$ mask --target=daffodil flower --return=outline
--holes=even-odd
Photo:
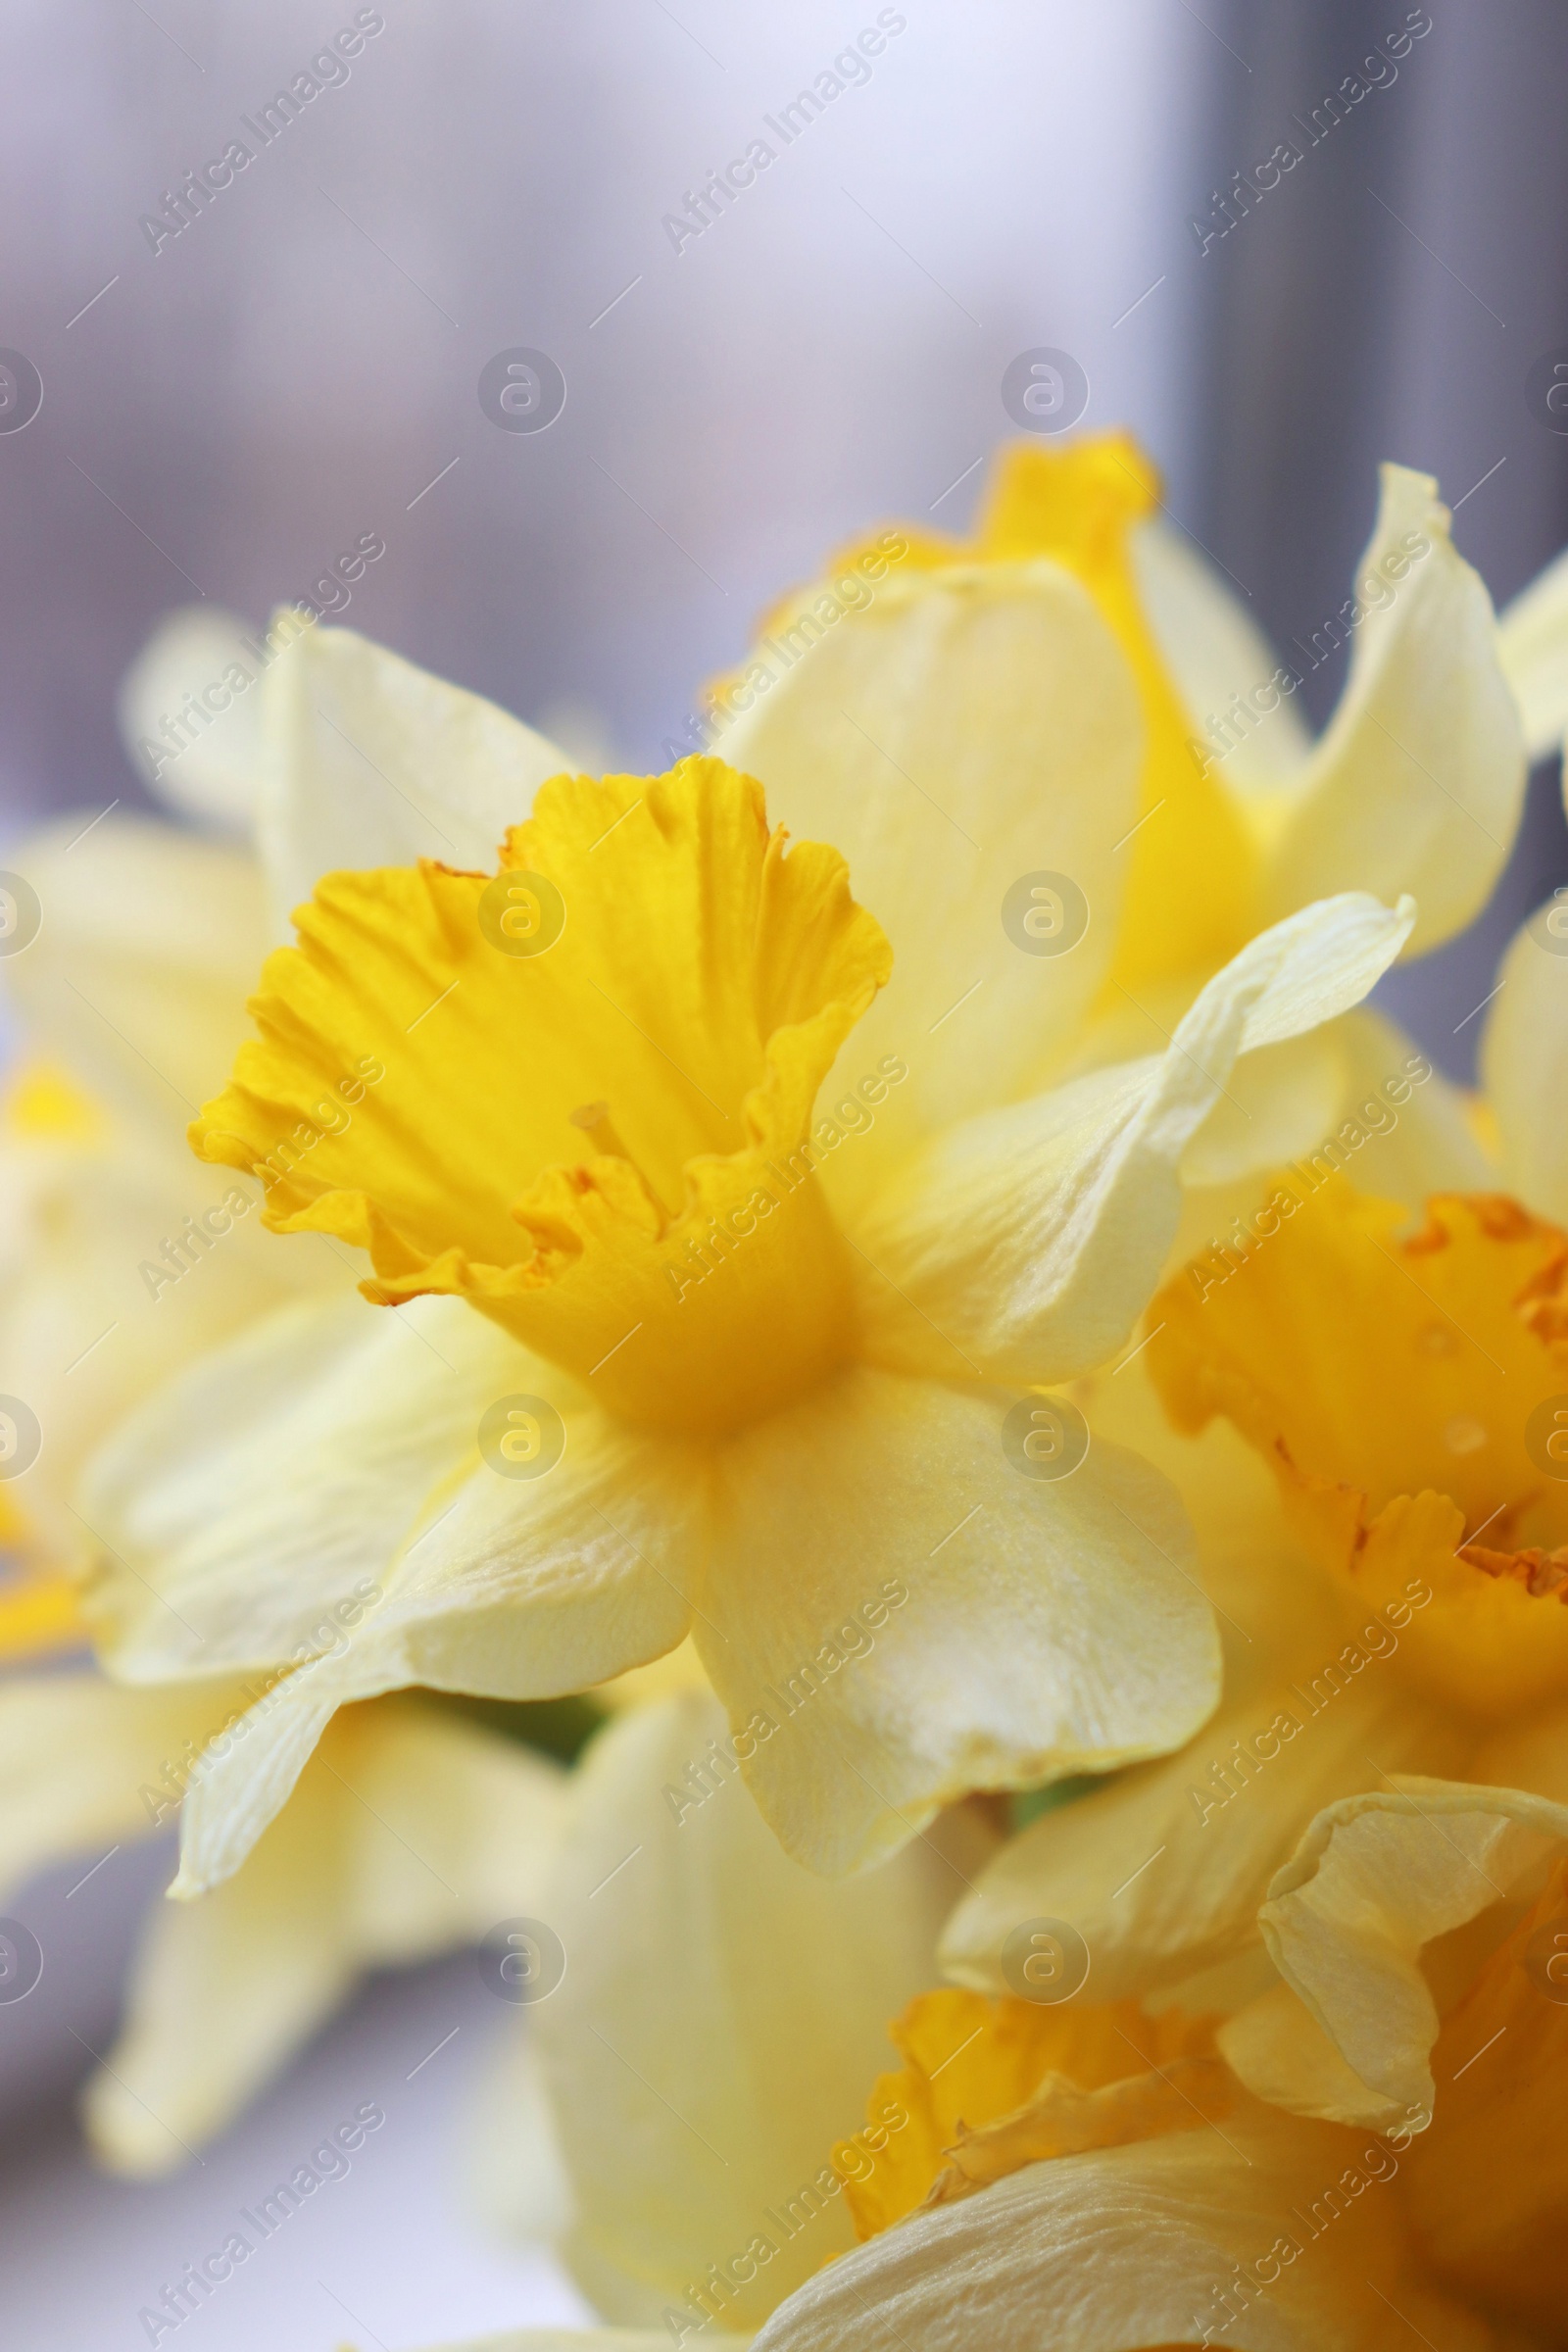
[[[1054,564],[1027,561],[915,576],[779,682],[769,715],[782,810],[838,840],[786,846],[756,780],[718,760],[688,760],[665,778],[555,778],[505,839],[497,871],[428,861],[326,876],[263,977],[257,1043],[192,1132],[203,1155],[261,1175],[270,1223],[368,1250],[367,1296],[401,1312],[297,1314],[167,1391],[98,1457],[82,1511],[110,1545],[93,1599],[113,1669],[139,1679],[288,1658],[349,1578],[368,1572],[385,1595],[340,1659],[309,1659],[262,1735],[203,1781],[184,1817],[183,1891],[223,1877],[273,1811],[337,1705],[410,1683],[532,1697],[602,1682],[694,1635],[762,1807],[792,1852],[838,1870],[893,1850],[954,1794],[1130,1761],[1184,1739],[1213,1703],[1217,1649],[1165,1492],[1132,1456],[1097,1446],[1069,1478],[1019,1474],[1002,1431],[1019,1390],[1062,1380],[1112,1352],[1144,1304],[1177,1226],[1181,1155],[1221,1099],[1238,1058],[1295,1038],[1358,1001],[1407,937],[1415,911],[1346,892],[1260,932],[1200,992],[1160,1054],[1047,1090],[1115,952],[1116,847],[1132,820],[1142,729],[1125,661],[1084,592]],[[290,692],[306,698],[317,662],[343,696],[364,690],[350,737],[465,702],[325,634],[296,648]],[[431,735],[426,778],[448,763],[449,825],[467,840],[537,751],[467,712]],[[1064,956],[1020,951],[1004,903],[1036,868],[1089,876],[1102,914]],[[908,817],[908,762],[963,809],[940,868]],[[816,741],[824,701],[853,712],[865,749],[847,775]],[[502,744],[465,772],[463,743]],[[410,1317],[427,1360],[408,1370]]]

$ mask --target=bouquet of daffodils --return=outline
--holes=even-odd
[[[1461,1092],[1366,998],[1387,969],[1458,934],[1488,902],[1518,827],[1528,760],[1556,750],[1568,717],[1568,574],[1552,569],[1498,622],[1429,478],[1393,466],[1348,605],[1348,682],[1315,742],[1283,661],[1171,523],[1137,445],[1115,435],[1003,454],[972,540],[879,528],[767,614],[750,660],[706,691],[699,747],[661,776],[589,775],[531,728],[342,628],[286,629],[245,702],[136,718],[160,783],[206,831],[113,816],[18,847],[7,965],[22,1028],[0,1160],[10,1276],[0,1313],[4,1531],[23,1566],[0,1592],[0,1868],[13,1890],[43,1862],[179,1826],[179,1869],[137,1956],[121,2038],[84,2096],[94,2149],[129,2176],[181,2165],[297,2050],[364,1971],[473,1942],[518,2014],[478,2119],[497,2225],[552,2242],[608,2329],[504,2342],[779,2352],[1360,2352],[1568,2343],[1568,917],[1548,903],[1514,940],[1483,1012],[1482,1092]],[[222,655],[210,620],[171,623],[126,687],[135,713]],[[188,2314],[178,2291],[140,2317],[155,2345]]]

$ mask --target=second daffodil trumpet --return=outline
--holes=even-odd
[[[552,776],[490,863],[402,859],[323,875],[253,1000],[260,1035],[191,1131],[199,1152],[261,1176],[270,1224],[368,1251],[368,1298],[287,1312],[155,1399],[97,1460],[84,1515],[109,1544],[90,1596],[112,1670],[135,1680],[296,1661],[266,1723],[206,1774],[184,1808],[181,1892],[234,1869],[340,1704],[416,1683],[520,1699],[587,1688],[695,1638],[757,1798],[791,1853],[830,1871],[885,1856],[965,1789],[1021,1786],[1160,1754],[1190,1736],[1216,1701],[1219,1650],[1180,1509],[1161,1476],[1037,1393],[1108,1358],[1132,1329],[1176,1235],[1183,1154],[1228,1094],[1238,1064],[1355,1005],[1407,940],[1416,912],[1350,890],[1284,916],[1206,979],[1156,1054],[1061,1080],[1111,966],[1146,737],[1131,668],[1088,593],[1056,563],[1029,558],[916,571],[789,667],[751,739],[654,778]],[[446,837],[471,842],[518,755],[502,720],[348,637],[320,631],[295,651],[282,826],[306,827],[314,703],[381,760],[389,709],[409,718]],[[347,1643],[318,1655],[310,1637],[338,1592],[368,1572],[379,1597]],[[1258,1164],[1242,1133],[1226,1147],[1238,1171]]]

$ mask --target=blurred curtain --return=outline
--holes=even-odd
[[[1568,31],[1559,0],[1435,0],[1430,12],[1390,0],[1200,0],[1212,37],[1208,118],[1193,156],[1193,215],[1212,220],[1214,196],[1290,140],[1301,159],[1201,254],[1189,231],[1195,304],[1193,520],[1207,544],[1251,593],[1253,613],[1281,645],[1308,636],[1342,601],[1374,514],[1377,463],[1386,457],[1435,473],[1455,514],[1456,539],[1502,606],[1568,539],[1568,438],[1549,431],[1526,408],[1526,376],[1535,359],[1568,340]],[[1494,984],[1496,956],[1521,915],[1568,877],[1568,842],[1554,763],[1533,779],[1527,823],[1490,910],[1466,938],[1395,975],[1380,994],[1452,1072],[1468,1075],[1482,1021],[1464,1018]],[[1330,131],[1325,104],[1387,35],[1426,17],[1432,25]],[[1343,679],[1344,657],[1306,681],[1314,719],[1325,717]]]

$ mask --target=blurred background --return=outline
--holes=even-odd
[[[0,24],[0,197],[8,229],[0,364],[36,369],[43,405],[24,429],[0,431],[0,823],[9,842],[48,812],[147,805],[115,724],[118,682],[162,613],[200,601],[259,622],[363,539],[385,542],[340,618],[616,765],[657,767],[705,678],[742,653],[758,610],[844,536],[890,515],[961,531],[989,453],[1010,430],[1001,379],[1020,351],[1065,349],[1088,375],[1087,427],[1130,423],[1164,467],[1169,508],[1282,644],[1310,634],[1346,595],[1385,456],[1435,472],[1499,606],[1568,540],[1568,445],[1526,395],[1531,366],[1568,335],[1568,35],[1554,0],[1435,0],[1430,12],[1356,0],[993,0],[983,13],[929,1],[800,0],[786,13],[725,0],[12,0]],[[396,2086],[402,2127],[271,2261],[190,2326],[213,2352],[415,2341],[582,2310],[543,2267],[486,2243],[452,2186],[465,2075],[483,2071],[487,2004],[464,1962],[379,1984],[195,2174],[155,2189],[107,2184],[88,2171],[71,2123],[72,2088],[113,2030],[117,1980],[168,1857],[140,1852],[112,1863],[65,1909],[72,1872],[28,1897],[61,1958],[34,1997],[0,2011],[2,2339],[74,2352],[143,2342],[135,2307],[213,2239],[213,2221],[356,2095]],[[1556,776],[1543,773],[1494,905],[1468,937],[1387,982],[1384,993],[1444,1067],[1467,1075],[1478,1002],[1507,932],[1568,870]],[[501,430],[479,399],[486,364],[514,349],[546,353],[565,383],[565,407],[546,431]],[[348,70],[264,146],[243,126],[344,26],[377,21]],[[884,48],[787,146],[764,126],[870,25]],[[262,151],[175,235],[142,224],[235,135]],[[1426,24],[1399,65],[1312,141],[1312,114],[1384,34]],[[666,224],[759,136],[777,158],[695,235]],[[1226,189],[1289,138],[1303,162],[1220,236]],[[470,2030],[415,2081],[406,2070],[454,2018]],[[1307,688],[1320,722],[1341,683],[1333,662]]]

